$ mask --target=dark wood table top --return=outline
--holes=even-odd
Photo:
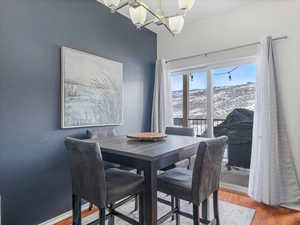
[[[142,141],[131,140],[125,136],[116,136],[102,137],[96,140],[100,143],[99,144],[102,152],[112,153],[130,157],[130,158],[141,159],[149,161],[164,157],[170,154],[173,154],[200,143],[202,141],[206,140],[207,138],[192,137],[175,135],[169,135],[165,140],[161,141],[148,142]]]

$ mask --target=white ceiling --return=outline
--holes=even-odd
[[[195,4],[191,11],[188,12],[185,18],[185,25],[194,21],[206,18],[216,15],[228,12],[246,4],[252,3],[258,0],[196,0]],[[163,9],[166,14],[173,14],[178,12],[178,0],[162,0]],[[157,0],[144,0],[145,3],[153,9],[157,9],[159,6]],[[152,25],[147,27],[157,33],[162,28],[159,28],[155,25]],[[128,7],[123,8],[125,9],[120,10],[120,13],[128,17]],[[124,2],[125,0],[120,1]]]

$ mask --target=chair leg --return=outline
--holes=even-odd
[[[199,218],[199,206],[198,205],[194,205],[193,203],[193,224],[196,225],[200,225]]]
[[[105,208],[101,208],[100,210],[99,208],[99,225],[105,225]]]
[[[81,198],[78,196],[73,194],[72,197],[72,207],[73,219],[73,223],[71,224],[76,225],[81,225]]]
[[[203,219],[207,219],[208,217],[207,213],[208,214],[207,204],[208,200],[207,199],[205,200],[201,203],[202,213],[202,217]]]
[[[171,209],[173,210],[175,207],[175,200],[174,196],[171,196]],[[174,213],[171,218],[171,221],[174,221],[175,219]]]
[[[88,209],[90,212],[93,208],[93,204],[91,202]]]
[[[179,198],[176,198],[175,196],[175,209],[176,207],[177,211],[180,211],[180,202]],[[180,225],[180,217],[179,213],[176,213],[175,220],[176,218],[176,225]]]
[[[217,224],[218,225],[220,225],[219,213],[218,200],[218,190],[214,192],[213,195],[213,202],[214,216],[216,220]]]
[[[188,158],[188,162],[189,160],[187,167],[188,170],[192,169],[191,168],[191,158],[192,157]]]
[[[135,203],[135,204],[133,212],[137,211],[137,210],[139,207],[139,199],[137,194],[134,199]]]
[[[139,200],[138,195],[136,195],[135,200],[135,206],[133,212],[137,211],[137,210],[139,207]],[[137,170],[136,174],[137,172],[137,175],[142,175],[142,170]]]
[[[144,224],[144,192],[141,192],[139,195],[139,224],[142,225]]]
[[[114,215],[110,215],[108,219],[108,225],[114,225]]]

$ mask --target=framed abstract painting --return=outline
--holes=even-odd
[[[62,67],[61,78],[61,128],[68,128],[115,125],[121,125],[123,118],[122,105],[123,91],[122,87],[123,83],[123,65],[121,63],[84,52],[66,47],[61,47],[61,59]]]

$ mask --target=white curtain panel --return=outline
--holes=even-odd
[[[282,105],[279,97],[278,88],[278,74],[276,73],[272,37],[268,37],[262,41],[258,51],[256,90],[256,101],[254,119],[252,151],[249,186],[249,195],[258,201],[270,205],[278,205],[283,203],[300,202],[300,189],[295,166],[288,139],[288,135],[282,109]]]
[[[170,81],[170,77],[167,68],[166,61],[160,59],[156,61],[155,77],[154,92],[153,96],[152,117],[151,128],[152,132],[159,132],[164,133],[166,126],[172,125],[172,105],[171,100]]]

